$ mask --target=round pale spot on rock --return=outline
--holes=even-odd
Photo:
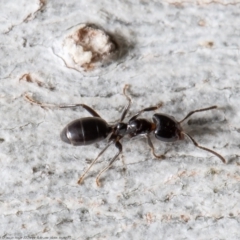
[[[83,24],[73,29],[71,33],[65,38],[63,46],[64,46],[65,53],[67,52],[73,64],[86,70],[91,70],[100,65],[100,63],[104,63],[108,62],[112,60],[116,57],[118,50],[117,44],[110,35],[103,30],[96,26],[91,24],[87,25],[88,24]]]

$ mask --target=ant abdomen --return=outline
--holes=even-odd
[[[87,145],[98,142],[104,139],[108,136],[111,131],[111,127],[108,125],[106,121],[101,118],[95,117],[85,117],[87,118],[83,118],[75,120],[69,123],[62,131],[60,135],[62,141],[77,146]]]

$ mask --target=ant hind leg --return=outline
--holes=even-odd
[[[132,117],[131,118],[129,121],[135,120],[141,113],[150,111],[154,111],[160,108],[161,106],[162,108],[163,103],[159,103],[159,104],[155,106],[149,107],[143,109],[138,112]]]
[[[25,94],[24,96],[25,100],[31,103],[39,106],[43,108],[69,108],[80,107],[78,106],[82,107],[89,112],[92,116],[101,118],[99,114],[93,109],[89,106],[84,104],[78,104],[62,105],[49,104],[47,103],[42,103],[36,100],[29,96],[30,95]]]
[[[118,152],[111,160],[109,164],[104,169],[100,171],[96,178],[96,182],[97,186],[100,186],[100,182],[99,179],[102,174],[103,173],[109,169],[121,153],[122,151],[122,145],[118,140],[115,144],[115,147],[118,148],[119,151]]]
[[[96,162],[99,158],[107,149],[112,143],[111,141],[98,155],[95,159],[85,171],[79,179],[78,182],[78,184],[81,184],[84,178],[91,168]]]

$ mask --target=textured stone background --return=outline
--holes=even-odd
[[[1,178],[0,193],[0,236],[9,238],[60,237],[81,239],[240,239],[240,173],[239,114],[240,96],[239,90],[240,70],[239,40],[240,36],[240,5],[238,1],[196,1],[192,2],[150,1],[123,1],[63,0],[17,1],[0,1],[0,55],[1,59],[0,74],[0,174]],[[158,154],[167,151],[166,160],[160,161],[153,158],[143,138],[123,141],[124,150],[122,156],[107,173],[102,176],[102,187],[97,187],[95,183],[96,174],[104,167],[116,151],[113,146],[94,167],[82,186],[77,185],[77,181],[82,172],[103,148],[106,142],[83,147],[73,147],[60,141],[59,134],[62,128],[73,119],[90,115],[82,109],[44,109],[25,101],[23,96],[27,93],[39,101],[51,103],[83,103],[93,106],[108,122],[117,120],[126,102],[121,90],[126,83],[131,85],[128,92],[134,101],[128,116],[145,107],[161,102],[165,103],[160,111],[173,115],[180,120],[191,110],[218,104],[219,109],[194,115],[185,125],[186,130],[201,144],[220,153],[229,161],[225,166],[219,159],[209,153],[196,148],[188,140],[173,144],[165,144],[153,139]],[[63,40],[69,30],[82,23],[96,23],[123,42],[125,54],[119,59],[90,71],[82,71],[68,67],[61,56]],[[27,82],[25,78],[20,78],[25,74],[30,74],[34,82]],[[143,116],[151,119],[151,112]]]

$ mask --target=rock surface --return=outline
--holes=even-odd
[[[240,161],[239,134],[240,79],[239,56],[240,9],[237,1],[197,1],[193,2],[175,1],[115,1],[71,0],[33,1],[21,0],[0,3],[0,54],[1,58],[0,79],[0,158],[1,174],[0,197],[0,236],[15,239],[25,238],[34,239],[38,237],[76,239],[240,239],[239,227],[240,215]],[[117,151],[113,145],[94,167],[81,185],[77,185],[78,178],[107,143],[103,141],[89,146],[75,147],[60,141],[59,133],[66,124],[75,119],[90,115],[81,108],[67,109],[42,108],[27,101],[24,96],[29,96],[37,101],[52,104],[64,104],[83,103],[93,107],[103,118],[110,122],[118,120],[127,100],[121,92],[125,84],[131,84],[128,93],[134,102],[126,119],[143,108],[164,102],[160,111],[181,120],[189,111],[218,104],[218,109],[193,115],[183,126],[199,144],[215,150],[227,159],[228,164],[224,165],[216,156],[195,147],[187,140],[173,144],[160,142],[152,137],[156,152],[160,154],[166,152],[166,160],[160,161],[153,157],[144,139],[123,140],[123,154],[110,170],[102,175],[100,188],[96,186],[95,179],[99,171],[104,168]],[[84,69],[69,65],[65,57],[64,41],[70,30],[82,24],[94,24],[101,27],[120,43],[121,56],[107,62],[101,61],[94,68]],[[144,113],[143,117],[151,119],[153,113]]]

